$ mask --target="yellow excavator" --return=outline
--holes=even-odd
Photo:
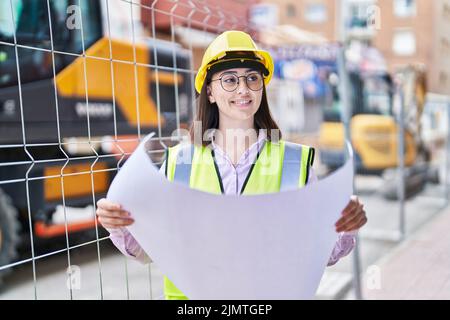
[[[396,71],[393,77],[387,73],[366,73],[353,71],[349,73],[351,100],[350,134],[354,150],[357,172],[364,174],[383,174],[386,170],[397,167],[399,162],[398,151],[398,132],[399,128],[398,119],[398,103],[394,103],[394,97],[398,97],[393,79],[401,81],[397,93],[402,92],[404,109],[404,158],[407,179],[406,190],[407,197],[413,195],[423,187],[427,179],[430,154],[423,142],[421,136],[420,118],[424,109],[426,92],[426,76],[424,68],[418,65],[410,65]],[[324,110],[324,121],[321,125],[319,134],[320,154],[321,162],[331,171],[344,163],[344,155],[343,151],[345,131],[341,118],[341,108],[338,90],[335,81],[334,94],[334,104],[328,108]],[[385,193],[385,197],[395,199],[396,195],[395,184],[389,183],[393,189]]]
[[[58,243],[53,239],[69,235],[70,244],[79,231],[94,230],[95,216],[92,208],[85,213],[68,214],[67,207],[82,208],[93,204],[106,193],[120,161],[125,159],[123,152],[131,152],[138,143],[138,137],[157,130],[168,136],[175,128],[186,127],[190,120],[192,93],[190,52],[175,43],[142,37],[115,38],[108,33],[119,21],[107,18],[108,14],[127,17],[123,12],[113,12],[112,1],[108,9],[104,0],[13,0],[0,1],[0,276],[8,270],[1,268],[14,261],[20,248],[29,249],[33,238],[36,254],[48,252],[50,247],[38,243]],[[129,13],[130,3],[122,2],[126,7]],[[124,24],[132,28],[131,21]],[[110,141],[116,138],[125,142]]]

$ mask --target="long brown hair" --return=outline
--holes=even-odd
[[[196,103],[196,113],[194,121],[190,128],[190,138],[192,143],[195,143],[194,136],[200,134],[200,132],[195,133],[194,126],[195,122],[201,122],[201,129],[202,145],[204,146],[208,145],[208,141],[203,138],[206,131],[210,129],[219,129],[219,111],[216,103],[210,103],[207,94],[207,84],[206,80],[199,95],[198,95]],[[278,132],[277,138],[281,139],[281,132],[277,124],[274,120],[272,116],[269,108],[265,86],[263,86],[263,90],[261,104],[254,116],[254,126],[257,131],[264,129],[268,131],[267,139],[271,141],[271,130],[277,130]]]

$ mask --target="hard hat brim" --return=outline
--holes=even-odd
[[[271,79],[273,74],[274,66],[273,60],[269,52],[262,50],[249,50],[248,47],[242,48],[236,47],[231,50],[224,51],[219,53],[210,59],[208,63],[204,65],[199,69],[197,74],[195,78],[195,88],[198,93],[200,93],[205,82],[208,70],[212,64],[220,62],[220,60],[226,56],[227,52],[250,52],[256,55],[260,60],[256,60],[265,66],[264,67],[268,70],[268,75],[264,75],[264,84],[267,86]]]

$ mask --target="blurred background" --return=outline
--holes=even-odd
[[[369,222],[359,233],[357,248],[334,266],[327,268],[316,295],[316,299],[450,299],[450,211],[448,200],[450,76],[450,0],[284,0],[252,1],[180,0],[5,0],[0,2],[0,299],[162,299],[162,274],[154,264],[142,265],[123,256],[111,243],[106,232],[95,220],[96,201],[105,195],[114,176],[145,135],[155,131],[153,160],[160,165],[166,148],[182,140],[181,130],[189,127],[195,111],[194,78],[205,49],[216,36],[226,30],[241,30],[251,34],[259,46],[273,54],[275,65],[274,77],[267,89],[271,110],[283,133],[284,139],[313,146],[318,150],[314,169],[322,178],[345,163],[344,144],[346,139],[352,142],[355,154],[354,192],[364,203]]]

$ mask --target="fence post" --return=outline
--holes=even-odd
[[[346,68],[345,57],[345,53],[346,47],[343,43],[339,49],[337,58],[338,62],[339,82],[339,86],[341,101],[342,108],[341,119],[344,125],[345,131],[345,139],[351,143],[352,143],[351,137],[350,126],[350,122],[352,114],[352,103],[349,98],[349,81],[347,72]],[[359,244],[358,235],[355,235],[355,239],[356,241],[352,256],[353,260],[353,284],[355,292],[355,296],[357,300],[363,299],[362,295],[360,274],[361,276],[361,270],[359,250]],[[355,190],[354,185],[355,185],[353,177],[353,190]]]
[[[405,216],[405,159],[404,155],[405,151],[405,145],[404,122],[404,98],[402,88],[402,83],[400,82],[396,84],[396,89],[398,108],[398,143],[397,147],[398,163],[398,180],[397,189],[399,204],[399,222],[400,240],[403,240],[405,236],[405,223],[406,225]]]

